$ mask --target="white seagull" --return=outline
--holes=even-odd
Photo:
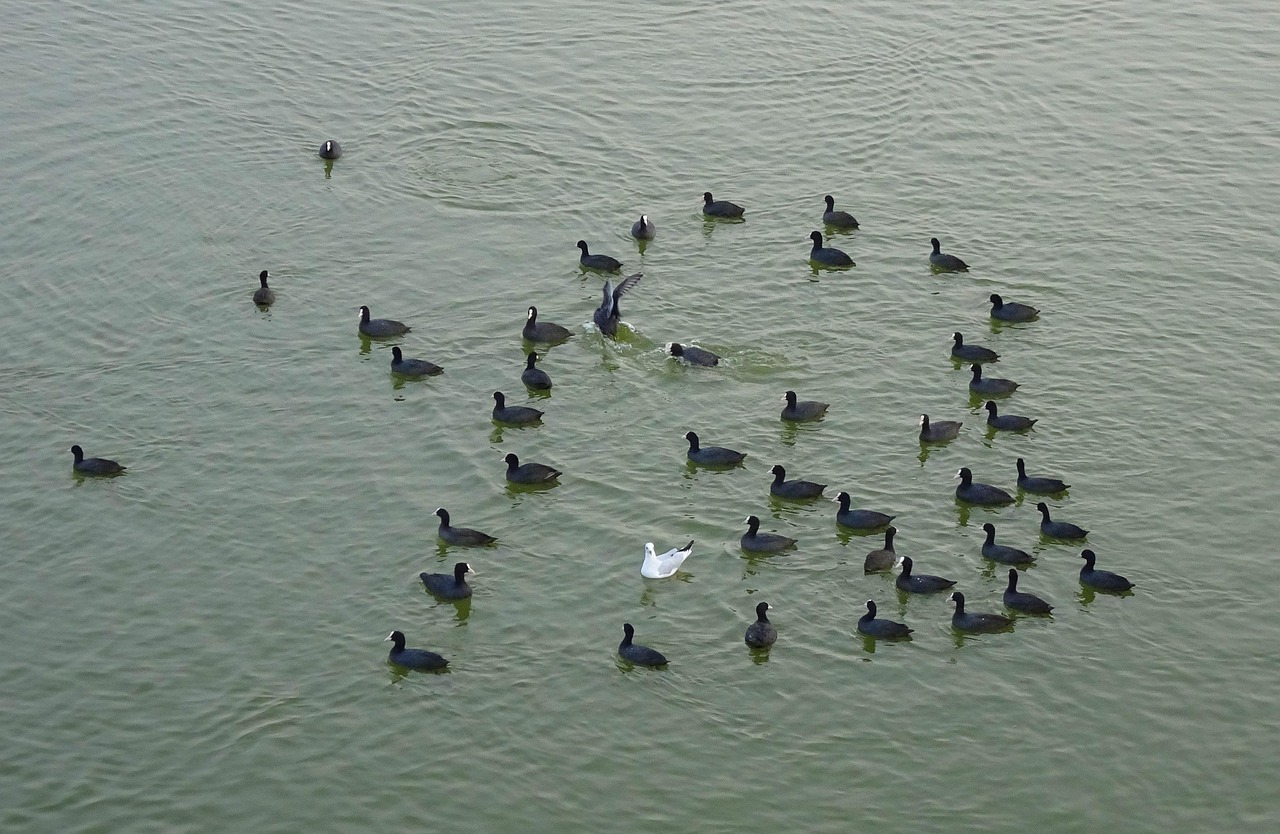
[[[694,542],[692,540],[682,548],[674,548],[662,554],[656,554],[654,544],[648,541],[645,546],[645,556],[641,571],[642,577],[655,579],[671,577],[691,553]]]

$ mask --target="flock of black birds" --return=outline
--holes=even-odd
[[[884,531],[884,546],[865,555],[864,572],[870,574],[901,568],[894,585],[905,594],[931,594],[954,589],[955,580],[915,572],[912,558],[895,554],[893,516],[875,510],[852,508],[849,494],[841,491],[832,500],[840,504],[834,520],[840,527],[861,532]],[[1054,607],[1038,596],[1018,590],[1019,570],[1035,560],[1026,551],[995,543],[996,527],[987,521],[981,554],[992,562],[1010,565],[1003,603],[1013,613],[1049,617]],[[1008,397],[1019,387],[1011,380],[983,376],[983,365],[999,357],[986,347],[964,343],[961,332],[953,333],[952,357],[971,364],[970,392],[986,397]],[[1011,630],[1015,620],[1004,614],[966,611],[963,592],[951,590],[953,628],[962,634]],[[619,300],[642,279],[639,273],[622,278],[616,286],[606,278],[593,321],[603,335],[615,338],[620,317]],[[955,497],[964,504],[992,507],[1014,504],[1015,497],[1000,487],[975,481],[968,467],[958,470]],[[458,562],[451,574],[420,573],[425,590],[442,600],[463,600],[473,593],[465,577],[473,572],[468,562]],[[449,660],[426,649],[406,648],[406,635],[395,629],[385,639],[393,643],[388,660],[399,667],[422,670],[443,670]],[[1128,594],[1134,584],[1124,577],[1095,567],[1096,553],[1085,548],[1078,581],[1094,591]],[[505,456],[507,481],[522,485],[553,485],[563,472],[539,462],[524,462],[511,452]],[[779,553],[797,545],[797,539],[759,530],[760,520],[752,514],[740,539],[741,550],[755,554]],[[747,454],[732,449],[701,445],[697,434],[689,430],[687,459],[696,466],[730,468],[741,465]],[[857,632],[870,639],[909,640],[913,629],[902,623],[878,617],[876,602],[867,599],[866,612],[857,622]],[[823,496],[826,485],[786,477],[784,466],[774,465],[770,495],[789,501],[810,501]],[[447,509],[438,508],[438,537],[449,546],[480,547],[493,544],[497,538],[477,530],[453,526]],[[538,320],[537,308],[530,305],[521,335],[528,343],[554,345],[573,337],[573,332],[559,324]],[[625,663],[643,666],[666,666],[667,658],[656,650],[633,642],[634,626],[624,622],[624,636],[616,652]],[[504,393],[495,390],[492,420],[504,425],[533,425],[542,419],[543,411],[527,406],[506,404]],[[785,391],[780,419],[789,422],[821,421],[830,405],[798,398],[794,391]],[[1026,475],[1024,458],[1016,459],[1016,486],[1020,492],[1042,495],[1063,495],[1070,486],[1057,478]],[[760,602],[743,639],[754,650],[768,649],[779,635],[768,618],[769,602]],[[410,326],[396,320],[372,318],[368,306],[361,306],[358,333],[373,340],[408,334]],[[1041,514],[1040,533],[1049,540],[1082,541],[1089,532],[1074,524],[1052,519],[1048,505],[1042,501],[1035,505]],[[127,470],[112,459],[86,458],[80,445],[72,445],[73,471],[79,475],[113,477]],[[392,348],[391,372],[414,379],[440,374],[444,368],[426,360],[405,358],[399,345]],[[961,422],[932,420],[922,413],[919,425],[920,444],[944,444],[959,436]],[[991,319],[1007,322],[1032,322],[1040,310],[991,294]],[[993,398],[985,402],[988,426],[995,431],[1027,432],[1038,422],[1022,415],[1000,414]],[[812,232],[811,262],[830,268],[853,267],[854,261],[843,251],[825,245],[821,231]],[[529,349],[521,380],[530,391],[551,390],[552,378],[535,364],[541,355]],[[675,343],[668,345],[670,355],[693,365],[716,366],[720,358],[707,349]],[[607,255],[590,253],[588,243],[578,240],[581,267],[604,273],[619,272],[623,263]],[[745,209],[705,192],[702,212],[708,219],[741,219]],[[966,272],[969,266],[959,257],[941,251],[940,240],[931,238],[930,266],[937,272]],[[847,212],[835,210],[833,196],[827,195],[823,222],[828,228],[858,229],[858,221]],[[265,269],[251,300],[263,309],[276,300]],[[654,239],[657,229],[648,215],[641,215],[630,230],[639,242]],[[660,576],[671,576],[692,550],[692,543],[662,556],[675,557]],[[326,140],[318,154],[329,162],[342,155],[339,143]],[[647,547],[647,559],[656,559],[651,542]]]

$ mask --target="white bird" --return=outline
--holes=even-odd
[[[643,577],[656,579],[671,577],[691,553],[694,542],[692,540],[682,548],[674,548],[662,554],[656,554],[654,544],[648,541],[645,546],[645,556],[641,571]]]

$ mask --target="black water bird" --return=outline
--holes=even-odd
[[[526,387],[535,390],[550,390],[552,386],[552,381],[549,375],[535,364],[540,357],[535,351],[528,351],[526,366],[521,376],[521,380]]]
[[[744,639],[747,646],[754,648],[765,648],[772,645],[777,640],[777,629],[768,619],[767,612],[771,607],[769,603],[761,601],[756,607],[757,620],[751,623],[745,632]]]
[[[1041,533],[1052,538],[1067,539],[1082,539],[1087,537],[1088,531],[1070,522],[1055,521],[1051,519],[1049,507],[1043,502],[1039,502],[1036,506],[1042,516],[1040,527]]]
[[[613,338],[616,334],[620,316],[619,299],[632,288],[642,277],[642,273],[636,273],[625,278],[615,288],[610,280],[606,280],[602,288],[602,301],[599,307],[593,312],[593,320],[602,333]]]
[[[452,526],[450,522],[450,514],[444,507],[436,509],[435,514],[440,520],[438,528],[438,537],[448,544],[460,546],[481,546],[496,542],[495,537],[477,530],[469,528]]]
[[[1017,415],[999,415],[997,403],[989,399],[985,404],[985,408],[988,412],[987,425],[994,429],[1009,431],[1024,431],[1032,428],[1038,419]]]
[[[902,556],[898,560],[901,570],[895,581],[895,585],[898,589],[910,593],[931,593],[943,591],[954,586],[956,581],[935,575],[913,574],[913,562],[910,557]]]
[[[990,377],[983,378],[982,365],[976,363],[971,366],[972,376],[968,386],[969,390],[974,393],[987,396],[1005,396],[1013,393],[1019,387],[1019,383],[1007,379]]]
[[[1028,553],[1017,548],[995,544],[995,527],[991,522],[983,523],[982,528],[986,534],[986,538],[981,550],[983,556],[995,562],[1014,565],[1031,563],[1035,559]]]
[[[1001,614],[991,613],[965,612],[965,601],[963,593],[956,591],[951,594],[950,599],[955,603],[955,610],[951,619],[953,627],[961,631],[974,633],[1003,631],[1013,625],[1013,620]]]
[[[704,447],[700,446],[698,434],[690,430],[684,436],[690,445],[687,454],[688,459],[694,463],[705,465],[733,465],[741,463],[747,455],[731,449],[716,446]]]
[[[931,421],[927,414],[921,414],[919,421],[919,439],[921,443],[945,442],[954,439],[958,434],[963,424],[961,421]]]
[[[1023,458],[1017,458],[1016,463],[1018,488],[1028,492],[1042,494],[1052,494],[1062,492],[1069,488],[1068,484],[1059,479],[1047,477],[1039,477],[1027,476],[1025,470],[1025,463]]]
[[[105,476],[117,475],[126,471],[126,467],[113,460],[101,458],[85,458],[82,448],[77,444],[69,448],[73,456],[73,471],[83,474]]]
[[[501,391],[494,391],[493,396],[495,403],[492,412],[492,420],[513,425],[526,425],[539,421],[545,412],[526,406],[506,406],[505,397]]]
[[[781,419],[791,421],[807,421],[819,419],[824,415],[829,407],[829,404],[812,400],[798,401],[795,391],[786,391],[783,398],[786,403],[781,413]]]
[[[889,526],[885,532],[884,547],[868,552],[864,560],[864,573],[874,573],[892,569],[898,559],[894,547],[894,537],[897,531],[897,527]]]
[[[638,665],[657,667],[668,664],[667,658],[659,652],[649,647],[633,643],[634,627],[629,623],[624,623],[624,637],[618,647],[618,654],[626,661]]]
[[[740,545],[745,551],[760,553],[771,553],[781,551],[797,543],[796,539],[773,533],[759,533],[758,529],[760,521],[755,515],[747,516],[748,531],[740,537]]]
[[[847,528],[857,530],[872,530],[881,528],[890,523],[894,517],[877,511],[862,509],[851,509],[851,498],[847,492],[841,491],[831,500],[839,504],[836,516],[837,523]]]
[[[522,336],[527,341],[553,344],[565,341],[573,335],[571,331],[561,325],[551,322],[541,322],[537,321],[538,311],[535,306],[529,306],[526,322],[522,330]]]
[[[792,499],[810,499],[820,497],[826,485],[803,480],[785,481],[786,472],[782,465],[774,465],[770,471],[775,477],[770,486],[770,493],[776,497]]]
[[[1028,614],[1045,615],[1052,613],[1052,606],[1040,597],[1033,594],[1017,591],[1017,585],[1020,573],[1014,568],[1009,568],[1008,585],[1002,597],[1005,607]]]
[[[564,473],[547,465],[535,462],[520,464],[517,454],[509,453],[503,459],[507,463],[506,478],[511,483],[531,485],[548,483],[555,480]]]
[[[837,248],[824,246],[822,233],[816,230],[811,233],[810,238],[813,243],[809,257],[811,261],[828,266],[838,267],[843,266],[855,266],[855,261],[843,251]]]
[[[719,218],[738,218],[743,216],[744,208],[728,201],[720,201],[714,200],[711,192],[703,192],[704,204],[702,210],[704,215]]]
[[[1109,571],[1095,568],[1096,555],[1092,550],[1086,549],[1080,553],[1086,564],[1081,568],[1079,576],[1080,583],[1097,590],[1116,592],[1129,591],[1135,584],[1123,576]]]
[[[274,292],[268,285],[268,270],[262,270],[259,275],[260,283],[260,287],[253,293],[253,302],[258,305],[263,307],[271,305],[275,300],[275,296]]]
[[[999,294],[992,293],[989,297],[992,307],[990,315],[994,319],[1007,322],[1028,322],[1037,318],[1040,311],[1036,308],[1017,302],[1005,302]]]
[[[465,581],[466,574],[474,572],[466,562],[457,562],[452,574],[444,574],[423,572],[418,575],[428,591],[440,599],[454,601],[468,598],[472,596],[472,587]]]
[[[585,240],[579,240],[576,245],[581,250],[580,263],[583,267],[596,270],[610,272],[618,271],[623,264],[611,256],[600,254],[590,254]]]
[[[429,361],[418,359],[405,359],[400,346],[394,346],[392,350],[391,371],[396,374],[408,377],[419,377],[437,375],[443,372],[443,368]]]
[[[965,466],[957,471],[956,477],[962,482],[956,487],[955,494],[958,499],[974,504],[989,506],[996,506],[1014,503],[1014,499],[1012,495],[1000,488],[987,484],[973,481],[971,470]]]
[[[358,327],[360,333],[370,338],[381,338],[401,335],[412,330],[409,326],[399,321],[388,319],[370,319],[370,307],[362,305],[359,309],[360,313],[360,321]]]
[[[866,604],[867,612],[859,618],[857,625],[857,632],[870,637],[891,639],[908,637],[914,630],[902,623],[886,619],[877,618],[877,606],[873,600],[867,600]]]
[[[443,669],[448,666],[448,660],[436,653],[423,649],[405,648],[406,637],[402,632],[395,630],[390,633],[385,641],[393,641],[393,647],[390,651],[388,657],[389,661],[396,665],[412,669],[426,671],[434,671]]]
[[[843,229],[856,229],[860,225],[854,216],[844,211],[834,209],[834,199],[832,195],[826,195],[824,199],[826,207],[822,218],[825,225]]]
[[[953,346],[951,350],[952,357],[965,361],[976,362],[991,362],[998,360],[998,354],[994,351],[983,346],[975,345],[964,345],[962,334],[958,331],[953,333]]]
[[[708,350],[692,345],[684,345],[673,342],[668,349],[671,356],[684,359],[689,364],[709,367],[717,365],[721,359],[718,355]]]
[[[932,251],[929,257],[931,265],[937,269],[947,271],[968,271],[968,265],[959,257],[941,252],[939,239],[931,238]]]
[[[633,238],[644,241],[651,240],[656,236],[656,227],[647,215],[642,214],[639,219],[632,225],[630,233]]]

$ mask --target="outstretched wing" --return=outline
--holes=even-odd
[[[623,279],[617,287],[612,290],[612,300],[613,304],[612,311],[616,314],[618,300],[634,286],[642,278],[642,273],[635,273]],[[606,281],[605,292],[607,300],[610,294],[609,287],[609,282]]]

